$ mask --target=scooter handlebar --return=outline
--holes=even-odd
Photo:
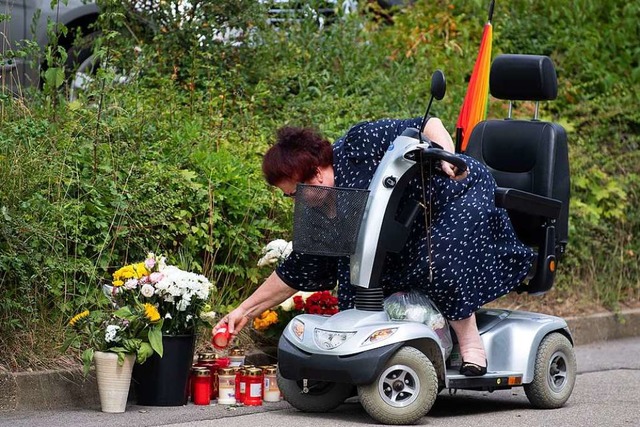
[[[428,144],[420,144],[415,147],[419,150],[412,150],[406,154],[409,155],[414,154],[412,161],[413,160],[417,161],[415,154],[419,151],[422,153],[422,160],[439,160],[447,162],[451,164],[457,168],[457,175],[464,173],[468,167],[464,160],[453,153],[451,153],[443,149],[432,146]]]

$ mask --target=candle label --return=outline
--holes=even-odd
[[[250,384],[249,391],[249,396],[252,397],[262,397],[262,385],[263,384],[260,383],[256,384]]]

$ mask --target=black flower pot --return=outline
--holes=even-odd
[[[132,376],[137,404],[148,406],[181,406],[187,404],[187,390],[190,371],[192,365],[195,342],[195,335],[180,335],[176,336],[163,336],[163,358],[155,354],[144,363],[135,365]]]

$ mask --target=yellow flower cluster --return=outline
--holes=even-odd
[[[70,326],[75,326],[76,323],[81,320],[85,318],[90,314],[89,310],[86,310],[76,315],[72,318],[71,319],[68,324]]]
[[[125,281],[132,278],[139,279],[142,277],[151,274],[143,262],[122,267],[113,274],[113,279],[114,279],[112,283],[114,287],[118,287],[124,285]]]
[[[260,316],[256,317],[253,322],[253,327],[257,330],[266,330],[270,326],[278,322],[278,313],[272,310],[268,310],[263,312]]]
[[[152,323],[158,322],[160,320],[160,316],[159,312],[155,306],[151,304],[147,303],[144,304],[144,309],[145,317]]]

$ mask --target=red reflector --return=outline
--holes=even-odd
[[[549,270],[552,272],[554,272],[556,268],[556,264],[554,260],[551,260],[549,264]]]

